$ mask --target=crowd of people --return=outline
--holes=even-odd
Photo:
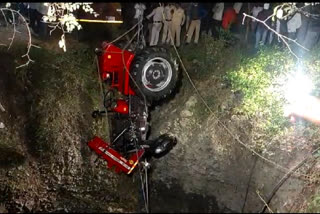
[[[15,3],[11,4],[11,8],[17,11],[22,15],[23,15],[29,24],[30,30],[32,34],[32,35],[39,36],[45,39],[48,35],[48,29],[47,24],[42,21],[42,17],[48,12],[48,7],[43,4],[45,3],[27,3],[17,2],[19,3]],[[13,20],[12,13],[6,10],[5,17],[10,24],[12,24]],[[15,20],[16,24],[19,24],[19,20]],[[19,19],[19,16],[15,15],[16,18]],[[5,5],[2,6],[5,7]]]
[[[274,42],[274,38],[278,38],[275,42],[282,42],[270,29],[274,30],[278,33],[286,36],[294,40],[297,39],[302,43],[306,36],[306,17],[299,12],[294,13],[285,20],[276,18],[285,15],[282,11],[278,11],[278,14],[272,19],[268,17],[273,14],[273,10],[276,5],[271,3],[251,3],[250,8],[246,6],[244,7],[243,3],[226,3],[220,2],[216,3],[155,3],[151,4],[137,3],[135,5],[136,14],[135,19],[139,20],[143,20],[143,25],[145,29],[144,34],[148,44],[151,46],[167,44],[175,44],[178,48],[181,44],[181,39],[187,45],[193,40],[196,45],[202,32],[209,34],[218,39],[220,30],[228,31],[235,33],[244,32],[246,26],[242,25],[243,14],[244,12],[254,17],[259,20],[265,21],[264,24],[254,19],[248,18],[250,21],[249,33],[254,39],[253,45],[257,49],[260,45],[271,44]],[[298,31],[301,27],[303,30]]]
[[[286,36],[309,48],[313,46],[318,42],[320,35],[320,28],[317,23],[298,11],[291,15],[286,19],[276,19],[279,17],[287,15],[281,11],[273,18],[267,18],[273,14],[273,10],[276,5],[275,3],[232,3],[228,2],[206,3],[186,3],[130,3],[132,12],[123,8],[124,22],[130,25],[140,22],[144,30],[143,34],[145,45],[153,46],[158,45],[174,45],[179,48],[183,44],[187,45],[191,43],[198,44],[201,34],[205,33],[219,39],[220,31],[229,31],[234,35],[239,35],[249,29],[249,36],[255,49],[262,45],[281,42],[281,39],[273,33],[270,29],[272,29],[278,33]],[[42,21],[43,15],[47,13],[48,9],[43,3],[16,3],[15,5],[20,12],[28,19],[31,32],[35,35],[44,37],[48,37],[48,25]],[[254,19],[248,18],[250,22],[249,27],[242,25],[243,13],[246,13],[259,20],[266,21],[262,23]],[[298,8],[303,6],[305,12],[310,9],[297,3]]]
[[[214,7],[210,2],[211,9],[207,5],[196,3],[155,3],[147,5],[143,3],[136,3],[134,7],[136,11],[134,18],[138,21],[144,20],[144,27],[148,30],[144,31],[149,45],[153,46],[161,44],[175,44],[175,46],[180,47],[182,34],[186,44],[191,44],[192,38],[195,44],[198,44],[200,35],[202,29],[209,32],[210,31],[214,36],[218,37],[218,28],[229,29],[232,24],[236,22],[238,15],[243,3],[235,3],[226,7],[225,8],[225,3],[216,3]],[[158,40],[161,36],[161,41]],[[183,30],[184,34],[181,33]]]

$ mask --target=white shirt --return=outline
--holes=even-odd
[[[235,10],[237,14],[238,14],[241,9],[243,3],[235,3],[233,7]]]
[[[263,9],[263,7],[258,6],[254,6],[252,10],[252,16],[256,18],[258,15]],[[253,22],[257,21],[253,19],[252,22]]]
[[[297,29],[300,28],[302,23],[301,22],[301,15],[300,13],[296,13],[287,23],[287,29],[289,33],[293,33],[296,32]]]
[[[27,3],[29,4],[29,8],[37,10],[37,11],[43,15],[47,15],[49,7],[44,5],[44,3]]]
[[[28,3],[30,9],[37,9],[38,8],[38,4],[40,3]]]
[[[224,8],[224,3],[216,3],[215,7],[212,10],[213,14],[212,18],[216,20],[221,21],[222,19]]]
[[[183,25],[185,21],[185,15],[184,10],[180,7],[175,9],[173,14],[172,21],[173,23],[179,25]]]
[[[148,19],[153,16],[153,20],[154,22],[157,21],[163,21],[163,17],[164,7],[162,6],[160,6],[156,8],[147,16]]]
[[[136,3],[134,7],[136,11],[134,18],[137,19],[141,19],[143,17],[144,11],[146,8],[146,6],[142,3]]]
[[[254,6],[252,10],[252,15],[253,17],[257,17],[259,13],[263,10],[263,7],[257,6],[259,7]]]
[[[47,15],[48,13],[48,11],[49,7],[44,5],[46,3],[40,3],[39,7],[38,8],[38,12],[42,14],[43,15]]]

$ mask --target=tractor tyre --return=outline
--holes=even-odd
[[[145,96],[148,102],[158,101],[165,98],[173,92],[177,82],[178,76],[178,65],[176,60],[172,56],[166,48],[160,47],[149,47],[137,52],[137,53],[132,64],[130,71],[132,79],[131,78],[130,85],[132,89],[141,97]]]

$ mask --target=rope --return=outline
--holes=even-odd
[[[252,177],[257,161],[257,156],[253,156],[255,157],[254,162],[254,164],[252,166],[249,178],[248,185],[247,185],[245,197],[241,212],[242,214],[244,211],[244,210],[246,203],[249,190]]]
[[[222,122],[219,119],[214,113],[202,96],[192,80],[186,68],[185,67],[183,62],[180,56],[174,43],[173,37],[171,32],[171,28],[169,28],[169,33],[173,46],[173,47],[180,62],[182,66],[183,70],[187,76],[188,79],[195,91],[201,100],[202,102],[210,113],[209,118],[212,116],[215,120],[217,120],[220,125],[240,144],[255,155],[262,159],[263,160],[273,165],[277,168],[287,172],[291,170],[287,168],[280,165],[273,161],[268,159],[261,155],[253,149],[251,148],[246,144],[240,140],[238,136],[234,135],[230,129],[226,127],[226,125]],[[164,20],[165,16],[163,11],[162,14]],[[296,174],[300,176],[304,174],[297,173]],[[160,2],[159,5],[161,6]]]
[[[266,209],[270,203],[272,199],[276,193],[283,184],[291,175],[292,174],[306,162],[310,157],[310,156],[304,159],[298,164],[294,167],[287,173],[286,173],[274,188],[271,193],[269,197],[268,198],[267,202],[262,209],[260,213],[264,213]],[[319,149],[320,151],[320,147],[318,147],[318,148],[314,150],[311,154],[311,155],[315,154]]]
[[[102,97],[102,101],[104,97],[104,95],[102,83],[101,75],[100,74],[100,70],[98,58],[99,57],[95,56],[96,66],[97,66],[97,70],[99,81],[100,90]]]
[[[109,43],[111,43],[112,44],[117,41],[121,39],[121,38],[125,36],[133,30],[141,21],[138,22],[132,27],[127,31]]]
[[[124,57],[124,53],[125,49],[129,46],[138,34],[141,30],[142,32],[142,28],[138,28],[138,30],[129,41],[123,49],[121,53],[122,55],[122,59],[123,65],[127,73],[129,74],[130,78],[134,83],[135,84],[142,95],[144,100],[145,111],[148,113],[148,111],[146,97],[139,86],[134,79],[131,74],[126,65]],[[149,190],[147,188],[148,184],[147,175],[147,171],[145,171],[146,175],[146,181],[144,182],[142,176],[141,167],[139,167],[139,173],[140,177],[141,187],[143,194],[144,202],[147,213],[149,213],[149,203],[148,192],[145,192]],[[133,26],[133,27],[123,34],[111,42],[112,43],[116,42],[117,41],[121,38],[123,37],[133,30],[137,25],[143,21],[141,19],[140,21]],[[136,150],[136,154],[138,158],[138,149],[137,140],[135,136],[134,141]],[[144,185],[145,182],[146,183],[145,186]],[[146,186],[146,190],[145,188]]]
[[[144,202],[145,208],[147,213],[149,213],[149,207],[148,196],[148,192],[146,192],[147,186],[148,188],[147,171],[147,170],[145,171],[146,175],[146,181],[144,182],[142,177],[141,166],[140,164],[139,166],[139,173],[141,185],[141,187],[143,195]],[[135,137],[134,141],[136,149],[136,154],[138,158],[138,149],[137,140]],[[146,189],[145,188],[146,186]]]
[[[138,32],[135,33],[135,34],[125,47],[123,48],[122,55],[122,61],[127,73],[128,73],[130,78],[136,86],[142,95],[144,100],[145,110],[148,115],[147,101],[146,97],[142,90],[136,82],[132,76],[130,72],[126,66],[125,63],[124,56],[124,52],[127,47],[132,43],[133,39],[137,36]]]

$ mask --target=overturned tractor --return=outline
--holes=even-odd
[[[108,168],[115,166],[116,172],[122,172],[129,174],[133,171],[141,159],[159,158],[165,155],[176,145],[177,141],[174,137],[164,134],[153,140],[148,140],[148,134],[150,130],[149,117],[149,107],[156,102],[167,98],[175,89],[178,78],[178,65],[168,50],[163,47],[150,47],[142,49],[134,53],[129,50],[122,49],[110,43],[104,42],[101,48],[95,49],[98,59],[98,71],[104,87],[103,91],[104,97],[103,103],[105,108],[104,110],[97,110],[92,113],[93,117],[107,116],[109,120],[111,139],[110,143],[106,142],[99,137],[95,137],[87,144],[91,149],[108,162]]]

